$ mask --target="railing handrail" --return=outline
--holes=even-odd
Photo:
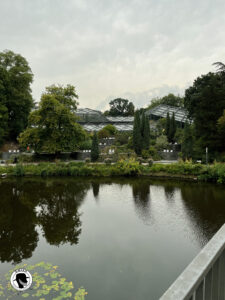
[[[225,248],[225,223],[200,252],[186,268],[176,280],[162,296],[159,300],[183,300],[190,299],[195,291],[209,271],[212,266],[222,253]]]

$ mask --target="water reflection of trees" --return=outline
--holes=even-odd
[[[175,187],[171,185],[166,185],[164,186],[165,196],[168,201],[170,200],[173,200],[174,198],[175,191]]]
[[[98,181],[93,181],[92,184],[93,194],[96,200],[98,197],[99,193],[99,189],[100,185]]]
[[[150,184],[148,180],[147,180],[141,179],[143,180],[139,180],[131,181],[132,190],[134,203],[135,205],[135,209],[137,213],[138,216],[145,222],[146,222],[151,219],[150,218]]]
[[[185,206],[187,215],[188,215],[196,231],[198,231],[198,235],[202,237],[202,244],[205,244],[216,232],[225,222],[225,190],[223,186],[204,184],[183,184],[181,188],[181,192],[183,203]]]
[[[59,245],[64,243],[77,244],[79,240],[79,236],[81,232],[81,223],[78,209],[83,200],[89,185],[88,183],[84,183],[73,180],[63,180],[55,181],[51,180],[45,181],[39,180],[25,180],[23,181],[6,181],[0,185],[0,258],[1,262],[9,262],[18,263],[25,259],[31,257],[33,252],[37,246],[38,240],[38,234],[35,228],[37,224],[42,227],[44,235],[48,243],[55,245]]]
[[[31,202],[24,191],[22,185],[18,184],[8,183],[1,187],[0,208],[0,260],[3,262],[11,262],[18,263],[24,259],[31,257],[32,253],[37,246],[38,238],[38,234],[35,228],[36,221],[35,206],[35,202]]]

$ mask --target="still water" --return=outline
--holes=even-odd
[[[149,179],[75,179],[71,178],[63,179],[4,179],[0,181],[0,275],[10,270],[14,264],[23,263],[34,264],[43,260],[59,266],[61,274],[73,281],[76,287],[84,286],[88,293],[87,300],[153,300],[158,299],[213,235],[225,222],[225,186],[220,186],[185,182],[161,181],[156,181]]]

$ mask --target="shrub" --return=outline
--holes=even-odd
[[[142,158],[146,159],[149,158],[149,151],[147,150],[142,150]]]
[[[112,168],[112,172],[111,175],[117,175],[130,176],[136,176],[140,174],[140,172],[139,163],[133,159],[129,159],[131,160],[121,160],[115,164]]]
[[[106,125],[103,129],[107,131],[108,131],[108,132],[110,136],[114,136],[117,132],[117,131],[116,127],[110,124]]]
[[[113,161],[109,158],[107,158],[104,160],[105,164],[110,165],[112,162]]]
[[[160,135],[162,136],[157,137],[156,142],[156,146],[157,150],[162,150],[168,146],[168,141],[166,136],[164,135]]]
[[[118,134],[117,132],[115,139],[116,137],[116,144],[120,146],[120,145],[124,145],[128,143],[129,138],[130,134],[125,132],[119,132]]]
[[[34,159],[33,155],[30,155],[22,154],[18,156],[18,158],[19,162],[24,163],[29,163],[34,161]]]
[[[156,148],[152,146],[150,146],[149,149],[149,153],[151,157],[154,157],[158,154]]]
[[[110,136],[110,133],[106,130],[103,128],[99,131],[98,132],[98,138],[101,139],[106,138]]]
[[[85,158],[85,162],[88,163],[92,162],[91,161],[90,157],[86,157],[88,158]]]
[[[136,159],[139,164],[143,163],[144,161],[145,160],[141,157],[137,157],[137,159]]]
[[[25,175],[25,171],[23,166],[19,164],[15,166],[13,170],[13,174],[18,177],[21,177]]]
[[[91,148],[92,142],[90,138],[86,140],[81,143],[79,147],[80,150],[90,150]]]
[[[150,157],[147,161],[149,166],[151,167],[153,164],[153,159],[151,158]]]

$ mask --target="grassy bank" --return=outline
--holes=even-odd
[[[165,165],[161,164],[154,164],[150,166],[142,165],[132,159],[128,161],[120,161],[113,165],[107,164],[72,162],[67,164],[63,163],[51,163],[29,164],[18,164],[15,166],[0,166],[0,174],[6,173],[9,176],[40,176],[44,177],[49,176],[87,176],[102,177],[125,176],[146,176],[188,179],[220,183],[225,184],[225,163],[217,163],[207,166],[199,164],[195,164],[188,162],[181,162],[181,163]]]

